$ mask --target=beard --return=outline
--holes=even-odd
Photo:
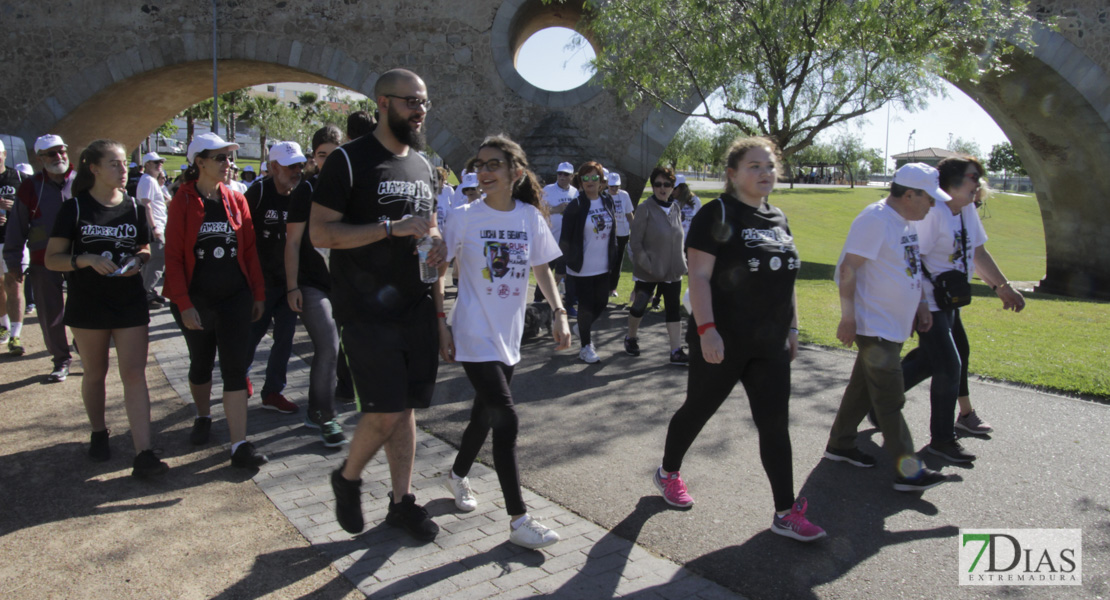
[[[44,165],[44,169],[49,173],[56,175],[62,175],[66,173],[69,168],[69,164],[68,160],[66,160],[56,165],[52,164],[48,164]]]
[[[387,116],[387,123],[391,132],[396,139],[407,146],[417,151],[422,151],[426,145],[426,139],[421,127],[419,130],[411,127],[409,121],[394,112],[392,106],[388,109]]]

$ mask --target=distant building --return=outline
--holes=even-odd
[[[896,160],[895,170],[906,164],[918,162],[927,164],[934,167],[943,159],[960,155],[959,153],[940,148],[925,148],[905,153],[893,155],[890,157]]]
[[[328,104],[331,109],[341,112],[347,112],[351,110],[350,102],[356,102],[367,97],[361,94],[347,89],[313,83],[299,82],[279,82],[252,86],[249,93],[253,96],[277,98],[284,103],[294,105],[298,104],[299,95],[308,92],[316,94],[318,101]]]

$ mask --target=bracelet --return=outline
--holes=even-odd
[[[444,319],[446,318],[446,314],[443,312],[438,312],[437,314],[437,318],[440,319]]]
[[[393,238],[392,229],[392,224],[391,219],[387,218],[383,221],[385,229],[387,238]]]
[[[71,266],[72,266],[74,271],[78,270],[79,268],[77,264],[77,255],[71,255],[71,262],[70,260]]]
[[[790,329],[789,327],[789,332],[796,334],[800,333],[799,332],[799,329],[795,327],[791,327]]]
[[[1005,287],[1010,285],[1010,281],[1006,281],[1000,285],[992,286],[992,291],[997,291],[997,289],[1001,287]]]
[[[287,294],[291,293],[295,291],[299,291],[299,287],[295,287],[286,291]]]
[[[699,336],[705,335],[705,332],[712,328],[713,329],[717,328],[714,322],[709,322],[702,325],[698,326],[697,331]]]
[[[557,315],[560,314],[564,315],[568,315],[566,308],[562,307],[557,307],[553,309],[553,314]]]

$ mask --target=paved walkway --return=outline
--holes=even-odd
[[[326,555],[340,572],[370,598],[521,598],[540,594],[557,598],[602,598],[611,597],[707,599],[740,598],[736,594],[626,540],[527,489],[523,495],[532,515],[556,528],[563,540],[554,546],[537,552],[508,543],[508,520],[495,472],[477,463],[469,475],[480,507],[473,513],[459,513],[440,479],[451,467],[456,449],[438,438],[418,430],[413,490],[442,529],[434,543],[420,544],[401,531],[384,525],[390,480],[383,452],[378,455],[363,472],[363,507],[368,529],[356,537],[344,532],[334,519],[334,499],[327,476],[346,458],[346,447],[335,451],[323,447],[316,432],[301,425],[304,414],[286,415],[260,410],[257,396],[250,404],[249,438],[272,459],[252,480],[315,548]],[[151,314],[152,353],[183,402],[190,403],[187,375],[189,361],[185,344],[167,310]],[[287,397],[303,407],[307,397],[308,365],[295,354],[289,363]],[[340,419],[350,436],[358,416],[349,404]],[[255,366],[265,364],[271,342],[268,336],[259,347]],[[222,419],[222,404],[213,404],[213,418]],[[220,384],[217,368],[215,383]]]

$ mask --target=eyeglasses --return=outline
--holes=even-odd
[[[404,100],[407,108],[411,110],[416,110],[422,107],[427,111],[431,109],[432,104],[431,100],[412,96],[403,97],[389,94],[385,94],[386,97],[395,98]]]
[[[41,157],[47,157],[54,158],[67,155],[67,150],[63,148],[59,150],[48,150],[37,154]]]
[[[597,175],[585,175],[580,177],[583,182],[595,182],[600,180],[601,176]]]
[[[673,188],[673,184],[668,181],[656,181],[651,184],[655,188]]]
[[[571,177],[572,175],[571,173],[559,172],[557,173],[557,177]]]
[[[230,158],[228,154],[220,154],[215,156],[208,156],[202,157],[219,163],[230,162]]]
[[[472,163],[472,167],[475,173],[482,171],[493,172],[499,170],[506,162],[499,159],[491,159],[487,161],[476,161]]]

